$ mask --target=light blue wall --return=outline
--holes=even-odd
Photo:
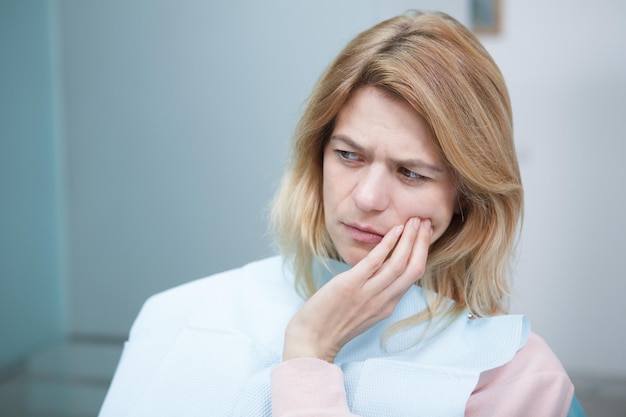
[[[58,146],[53,99],[54,94],[50,7],[46,1],[22,1],[0,0],[0,370],[45,343],[62,336],[63,324],[60,229],[58,166],[57,162]]]

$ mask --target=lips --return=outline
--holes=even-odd
[[[371,228],[370,227],[356,224],[350,224],[342,223],[349,236],[353,239],[359,242],[366,243],[379,243],[382,239],[384,235]]]

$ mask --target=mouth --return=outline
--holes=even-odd
[[[359,242],[364,243],[378,243],[382,240],[384,235],[370,227],[356,224],[352,224],[342,223],[348,234],[351,238]]]

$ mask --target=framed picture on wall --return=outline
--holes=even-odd
[[[472,30],[478,34],[498,34],[501,29],[501,0],[470,0],[471,10],[470,9]]]

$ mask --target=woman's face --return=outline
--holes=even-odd
[[[361,260],[382,238],[392,227],[405,223],[411,216],[431,220],[433,232],[431,243],[435,241],[443,234],[450,223],[458,201],[453,177],[441,161],[432,142],[428,125],[423,118],[404,102],[391,99],[375,87],[362,87],[356,91],[338,114],[334,129],[324,151],[323,164],[323,196],[326,228],[339,254],[351,267]]]

